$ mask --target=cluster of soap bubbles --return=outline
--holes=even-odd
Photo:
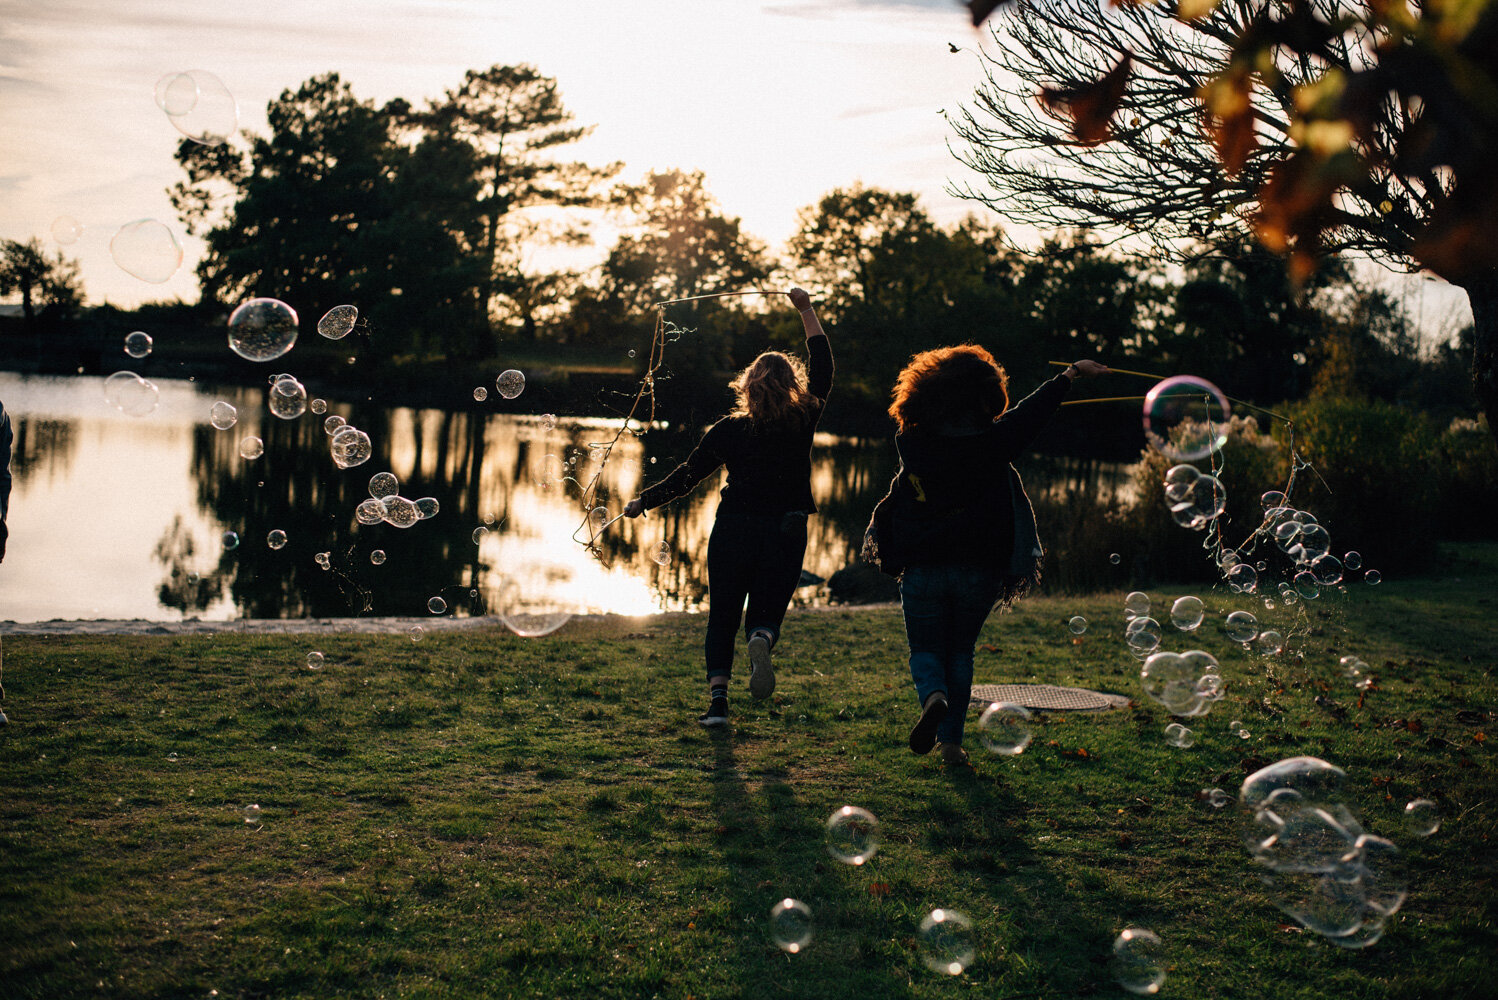
[[[1205,530],[1226,510],[1227,496],[1225,487],[1216,476],[1203,473],[1193,465],[1184,463],[1173,466],[1167,471],[1164,481],[1164,494],[1173,518],[1177,524],[1195,530]]]
[[[1210,653],[1200,650],[1192,650],[1182,653],[1163,651],[1154,653],[1145,660],[1140,673],[1144,694],[1167,709],[1172,715],[1185,718],[1207,715],[1215,703],[1223,697],[1225,690],[1218,662]]]
[[[216,75],[203,69],[165,74],[155,84],[155,102],[181,134],[196,143],[212,146],[221,145],[238,131],[238,108],[233,95]]]
[[[384,522],[400,528],[410,528],[419,521],[432,518],[440,511],[440,504],[435,498],[425,497],[414,501],[399,495],[400,484],[398,479],[392,472],[382,471],[371,477],[368,486],[370,496],[357,506],[355,512],[356,519],[360,524],[372,525]]]
[[[1241,836],[1245,847],[1263,870],[1263,884],[1275,905],[1297,922],[1340,947],[1355,949],[1370,946],[1382,937],[1387,919],[1400,909],[1407,895],[1406,877],[1400,852],[1394,842],[1366,831],[1343,799],[1345,771],[1315,757],[1296,757],[1280,761],[1254,772],[1244,781],[1239,796]]]
[[[1359,690],[1368,690],[1374,682],[1369,672],[1371,669],[1368,664],[1355,655],[1347,655],[1340,658],[1339,665],[1343,675],[1349,681]]]

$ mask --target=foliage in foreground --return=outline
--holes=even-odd
[[[1493,610],[1498,554],[1492,546],[1451,553],[1439,579],[1389,582],[1258,615],[1291,639],[1281,656],[1251,654],[1221,636],[1221,615],[1247,599],[1202,591],[1210,616],[1199,632],[1167,636],[1169,649],[1205,648],[1220,658],[1228,690],[1186,751],[1164,744],[1165,711],[1147,700],[1111,713],[1037,716],[1033,745],[1018,758],[988,757],[970,736],[975,767],[950,770],[903,747],[913,714],[897,608],[795,613],[778,653],[782,681],[772,702],[754,704],[736,687],[731,732],[700,731],[699,617],[580,622],[539,641],[493,631],[432,633],[420,644],[396,635],[5,638],[8,726],[0,728],[0,866],[0,994],[7,997],[742,996],[1123,996],[1105,962],[1114,935],[1130,924],[1158,932],[1169,955],[1164,996],[1351,997],[1480,996],[1495,972],[1494,803],[1486,729],[1493,727]],[[1348,770],[1350,803],[1366,827],[1398,841],[1410,868],[1411,898],[1376,947],[1347,952],[1293,926],[1260,894],[1231,809],[1213,810],[1198,794],[1297,753],[1320,756]],[[1122,647],[1121,593],[1032,600],[990,623],[979,652],[978,681],[1071,683],[1138,696],[1138,664]],[[931,973],[920,961],[915,928],[933,906],[960,909],[976,924],[977,960],[958,978]],[[836,863],[822,845],[825,818],[845,802],[868,808],[883,821],[882,850],[862,869]],[[812,907],[816,937],[802,955],[785,955],[769,939],[769,908],[788,895]],[[1420,795],[1438,801],[1446,822],[1429,840],[1404,834],[1402,806]],[[1360,693],[1336,669],[1344,653],[1372,664],[1376,685]],[[1078,613],[1092,624],[1075,640],[1064,623]],[[1184,591],[1152,590],[1157,609]],[[310,650],[326,654],[321,671],[306,668]]]

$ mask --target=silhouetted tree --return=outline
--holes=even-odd
[[[60,252],[48,257],[39,239],[33,238],[24,242],[13,240],[0,240],[0,295],[19,294],[27,328],[34,328],[39,310],[47,309],[65,316],[76,312],[83,300],[77,262],[67,261]]]

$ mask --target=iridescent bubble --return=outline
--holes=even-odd
[[[388,496],[379,499],[384,509],[384,520],[395,527],[404,528],[409,528],[421,519],[415,504],[407,498],[396,496]]]
[[[1151,931],[1139,928],[1127,928],[1115,938],[1110,966],[1115,979],[1122,988],[1139,995],[1156,995],[1166,980],[1166,957],[1161,939]]]
[[[330,437],[334,435],[341,429],[347,425],[345,418],[340,415],[334,414],[327,416],[323,422],[324,433]]]
[[[334,434],[330,443],[330,449],[335,464],[341,468],[349,468],[365,463],[372,455],[372,444],[367,434],[350,425],[345,425]]]
[[[1257,619],[1253,614],[1245,611],[1235,611],[1227,615],[1224,621],[1224,630],[1228,637],[1234,641],[1242,643],[1249,643],[1257,636],[1259,631]]]
[[[1149,444],[1168,457],[1180,462],[1188,462],[1207,457],[1219,449],[1227,440],[1226,429],[1230,411],[1227,399],[1217,387],[1207,380],[1184,374],[1166,379],[1156,384],[1145,397],[1143,417],[1145,435]]]
[[[1324,527],[1313,522],[1302,521],[1302,529],[1294,545],[1287,553],[1299,562],[1310,563],[1328,554],[1331,543],[1330,536]]]
[[[1075,635],[1080,635],[1085,633],[1087,629],[1087,620],[1082,616],[1078,615],[1070,618],[1068,622],[1068,628],[1071,633]]]
[[[116,264],[127,273],[143,281],[160,284],[169,280],[178,271],[183,259],[183,251],[175,233],[166,225],[154,219],[141,219],[126,224],[119,229],[110,242],[110,252]]]
[[[1260,652],[1266,655],[1277,655],[1284,650],[1284,637],[1277,631],[1270,629],[1260,632],[1257,638]]]
[[[1287,499],[1284,493],[1277,491],[1266,491],[1260,498],[1262,508],[1266,510],[1282,507],[1286,504]]]
[[[233,311],[228,322],[228,345],[237,355],[251,361],[262,362],[279,358],[291,350],[297,340],[299,319],[294,309],[282,301],[273,298],[259,297],[244,302]]]
[[[525,387],[525,377],[523,373],[514,369],[510,369],[501,373],[496,380],[496,390],[504,399],[513,399],[522,393]]]
[[[475,527],[471,535],[472,541],[476,544],[480,544],[482,540],[490,531],[487,527],[480,525]]]
[[[488,392],[486,388],[482,386],[475,387],[472,394],[475,401],[482,402],[487,399]]]
[[[1336,557],[1328,554],[1323,554],[1311,560],[1307,569],[1321,586],[1333,586],[1341,582],[1343,577],[1343,565]]]
[[[191,70],[164,76],[156,83],[155,94],[156,102],[176,129],[189,139],[203,145],[216,146],[222,144],[238,131],[238,104],[218,76],[204,70]]]
[[[407,631],[408,636],[412,642],[421,642],[425,636],[425,630],[423,626],[419,625],[412,625]]]
[[[1239,562],[1228,568],[1224,575],[1225,580],[1234,592],[1251,593],[1256,590],[1258,583],[1258,573],[1254,566],[1244,562]]]
[[[1159,624],[1151,617],[1143,616],[1130,620],[1125,631],[1126,644],[1137,653],[1150,653],[1159,646],[1162,634]]]
[[[259,458],[264,452],[263,441],[258,437],[251,434],[241,439],[239,447],[239,454],[244,458],[250,460]]]
[[[636,357],[636,352],[634,349],[630,349],[627,353],[628,357],[632,358]]]
[[[324,654],[318,651],[312,651],[307,654],[307,668],[313,670],[321,670],[324,664]]]
[[[269,547],[274,550],[283,548],[287,543],[288,538],[286,531],[279,529],[272,529],[267,536],[267,543]]]
[[[1195,736],[1192,730],[1180,723],[1172,722],[1165,727],[1165,741],[1171,746],[1178,748],[1189,748],[1194,745]]]
[[[321,415],[325,413],[327,408],[327,403],[324,399],[318,398],[313,398],[309,404],[309,408],[314,415]]]
[[[230,403],[221,400],[214,403],[210,411],[210,423],[215,429],[224,430],[230,428],[237,422],[237,409]]]
[[[1166,473],[1163,481],[1165,497],[1168,503],[1173,504],[1183,502],[1189,498],[1194,484],[1202,473],[1193,465],[1184,463],[1172,466]]]
[[[989,705],[980,716],[978,727],[979,738],[991,753],[1002,756],[1015,756],[1020,754],[1032,743],[1033,735],[1029,727],[1032,716],[1029,710],[1020,705],[1006,702],[996,702]]]
[[[427,603],[428,611],[435,615],[440,615],[445,613],[447,609],[447,602],[440,596],[433,596]]]
[[[798,954],[811,942],[813,934],[813,923],[811,910],[804,902],[790,898],[785,898],[776,903],[770,911],[771,934],[777,946],[789,954]]]
[[[424,497],[416,500],[415,505],[419,519],[429,519],[435,516],[440,510],[440,505],[439,501],[431,497]]]
[[[260,824],[262,819],[262,808],[257,804],[251,804],[243,807],[242,812],[243,821],[247,825],[252,826],[256,826]]]
[[[148,334],[142,331],[133,331],[126,336],[124,342],[124,352],[131,357],[139,359],[145,357],[151,353],[153,346],[153,338]]]
[[[1124,606],[1125,618],[1130,619],[1148,615],[1150,608],[1150,599],[1146,593],[1135,591],[1126,595]]]
[[[1376,585],[1380,583],[1382,578],[1380,571],[1374,569],[1364,570],[1363,580],[1367,585]]]
[[[957,911],[948,909],[935,909],[923,918],[918,930],[918,938],[922,960],[927,967],[936,972],[955,976],[961,974],[974,959],[975,951],[971,919]]]
[[[305,387],[294,377],[288,375],[277,378],[268,395],[268,407],[276,417],[286,420],[294,419],[305,413],[308,396]]]
[[[1362,567],[1362,558],[1360,553],[1356,551],[1348,551],[1344,556],[1342,562],[1346,570],[1355,571]]]
[[[1205,608],[1203,602],[1195,596],[1184,596],[1177,599],[1172,605],[1170,614],[1172,624],[1178,629],[1184,631],[1192,631],[1199,627],[1204,617]]]
[[[128,416],[137,417],[146,416],[155,410],[159,402],[159,391],[155,384],[133,372],[121,371],[108,376],[104,384],[104,398],[109,405]]]
[[[879,847],[880,835],[879,823],[872,813],[860,807],[845,805],[834,811],[826,823],[826,842],[829,853],[840,862],[856,866],[862,865],[876,854]]]
[[[381,549],[374,549],[370,555],[370,563],[377,566],[384,564],[387,557],[385,551]]]
[[[1295,574],[1293,582],[1295,591],[1303,598],[1307,600],[1313,600],[1320,596],[1320,586],[1314,574],[1308,570],[1301,570]]]
[[[1441,820],[1439,806],[1433,801],[1422,797],[1408,802],[1404,810],[1405,829],[1410,835],[1418,837],[1429,837],[1440,830]]]
[[[1109,557],[1109,562],[1114,565],[1119,565],[1121,561],[1121,557],[1119,553],[1111,553]]]
[[[352,305],[338,305],[327,311],[318,322],[317,331],[322,337],[333,340],[341,339],[354,329],[358,316],[358,309]]]
[[[50,231],[53,238],[59,245],[70,245],[76,242],[82,234],[84,227],[76,218],[68,215],[62,215],[52,221]]]
[[[238,534],[232,530],[225,530],[222,535],[222,542],[223,548],[227,551],[231,551],[237,548],[240,540]]]

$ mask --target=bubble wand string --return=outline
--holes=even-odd
[[[1224,394],[1224,398],[1235,404],[1280,420],[1288,424],[1293,424],[1290,419],[1272,411]],[[1113,401],[1143,400],[1147,396],[1121,396],[1119,397],[1102,397],[1065,401],[1060,405],[1074,405],[1078,403]],[[1169,377],[1155,374],[1110,367],[1109,373],[1132,375],[1162,381]],[[1070,367],[1070,362],[1049,361],[1050,365],[1061,367]]]

